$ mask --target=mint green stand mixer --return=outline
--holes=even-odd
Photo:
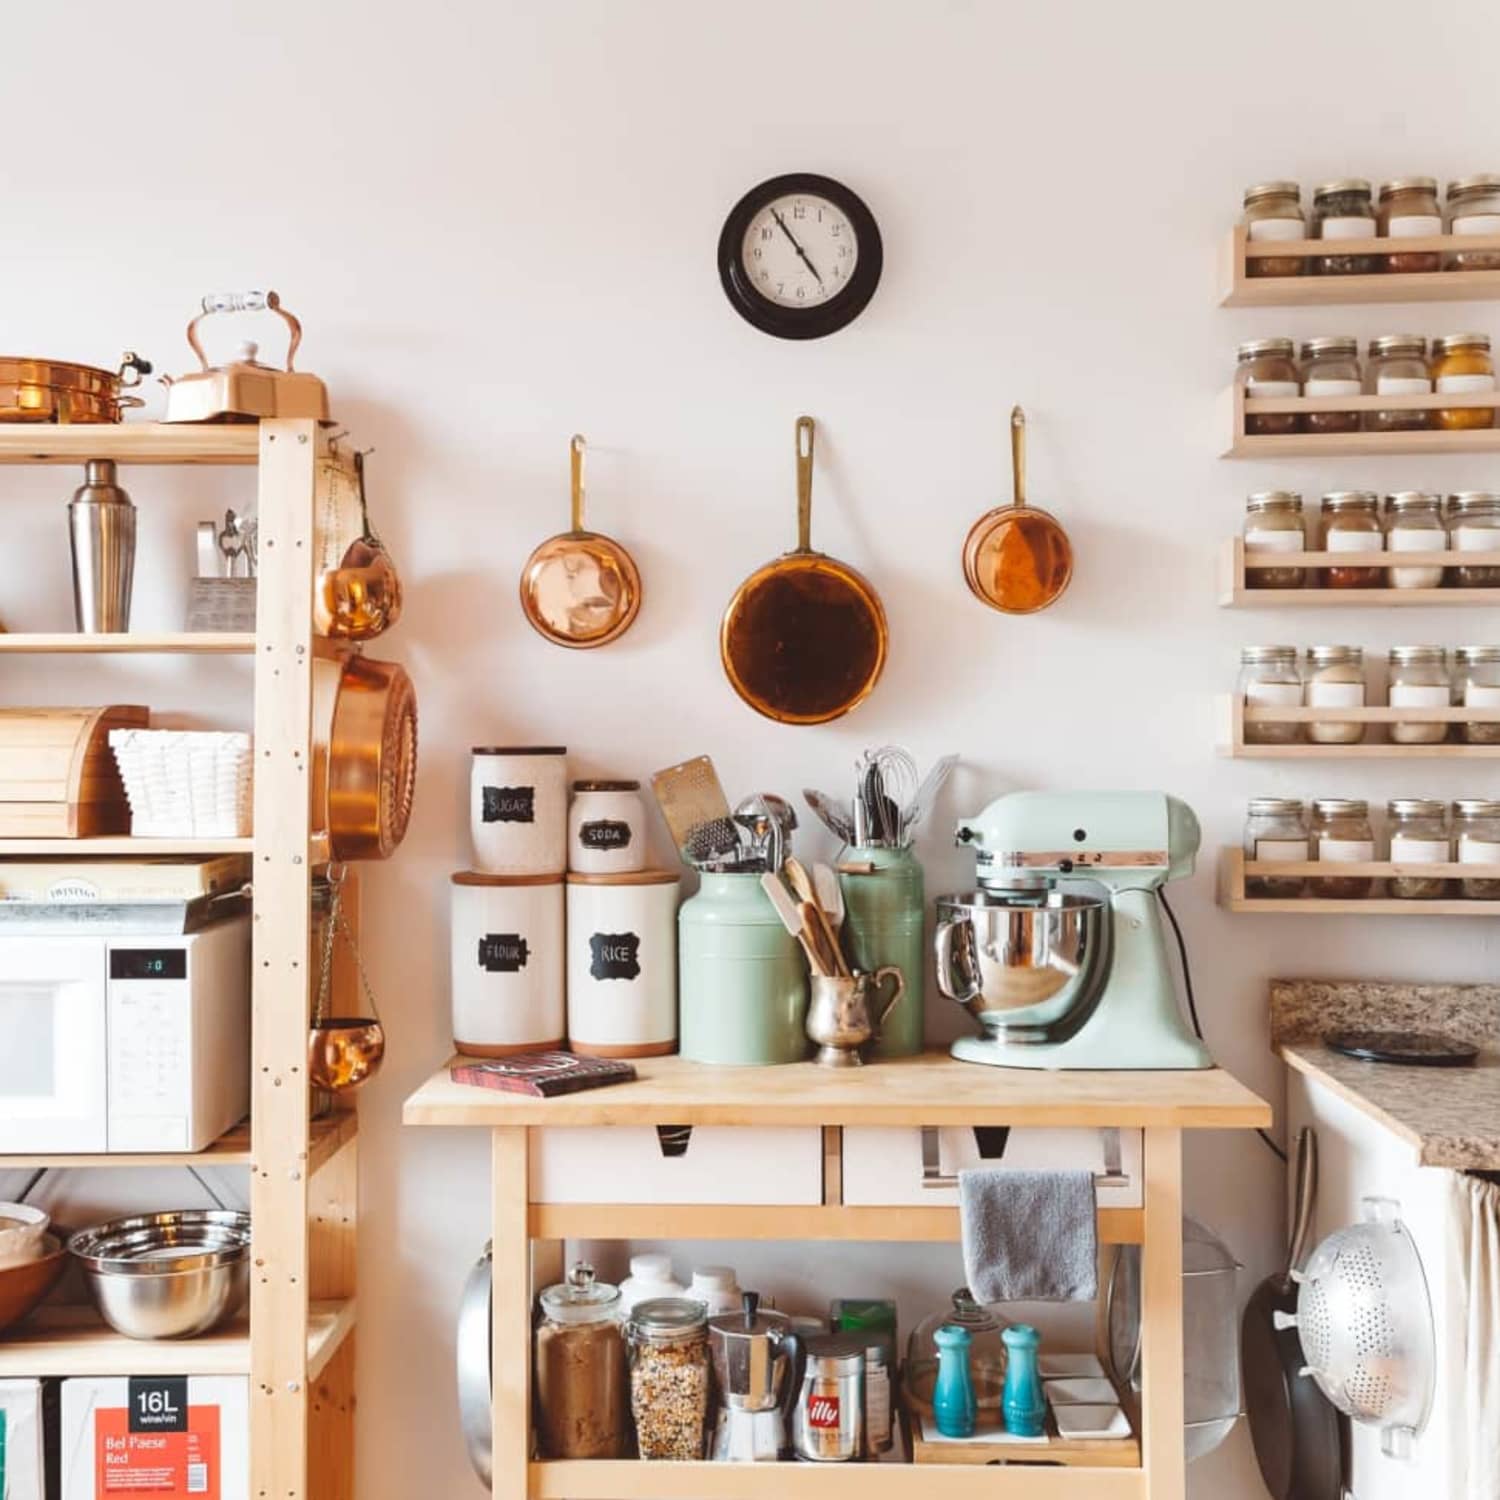
[[[1211,1056],[1182,1020],[1168,961],[1156,891],[1168,881],[1191,874],[1201,839],[1197,817],[1181,800],[1153,792],[1018,792],[1001,797],[957,828],[957,841],[975,850],[977,891],[938,899],[935,944],[938,988],[976,1017],[983,1034],[954,1042],[953,1056],[976,1063],[1033,1069],[1180,1070],[1214,1067]]]

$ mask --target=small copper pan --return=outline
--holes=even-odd
[[[591,648],[608,644],[629,629],[639,611],[642,593],[639,571],[629,552],[610,537],[584,529],[584,438],[576,433],[571,440],[571,530],[546,540],[531,553],[520,578],[520,599],[527,619],[537,631],[552,643],[571,648]]]
[[[1049,512],[1027,504],[1025,489],[1025,415],[1018,405],[1011,412],[1011,435],[1015,500],[1012,505],[991,509],[974,524],[967,536],[963,556],[964,577],[970,589],[979,600],[994,609],[1009,614],[1030,614],[1054,604],[1070,584],[1073,568],[1073,552],[1064,528]]]

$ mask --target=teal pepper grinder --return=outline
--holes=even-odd
[[[1043,1434],[1046,1407],[1038,1366],[1039,1332],[1031,1325],[1015,1324],[1002,1330],[1002,1338],[1007,1350],[1007,1364],[1002,1397],[1002,1406],[1006,1430],[1019,1437],[1037,1437]]]
[[[969,1330],[953,1325],[943,1325],[933,1335],[938,1351],[938,1370],[932,1399],[935,1419],[939,1433],[950,1438],[972,1437],[976,1427],[977,1406],[970,1368],[970,1352],[971,1336]]]

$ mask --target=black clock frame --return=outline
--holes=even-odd
[[[868,305],[879,284],[883,262],[883,247],[877,223],[864,202],[845,185],[817,173],[792,173],[768,179],[747,192],[732,209],[725,222],[718,244],[718,263],[722,287],[735,310],[753,326],[778,338],[811,339],[830,335],[851,323]],[[856,237],[858,251],[855,271],[843,289],[827,301],[803,308],[784,307],[762,296],[750,280],[742,260],[745,233],[754,217],[773,199],[796,193],[815,195],[831,202],[847,217]]]

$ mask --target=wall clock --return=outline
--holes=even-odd
[[[798,173],[775,177],[750,190],[731,210],[720,236],[718,258],[721,281],[732,306],[752,325],[777,337],[795,339],[821,338],[846,326],[867,306],[879,283],[883,257],[881,237],[874,218],[862,200],[840,182],[816,174]]]

